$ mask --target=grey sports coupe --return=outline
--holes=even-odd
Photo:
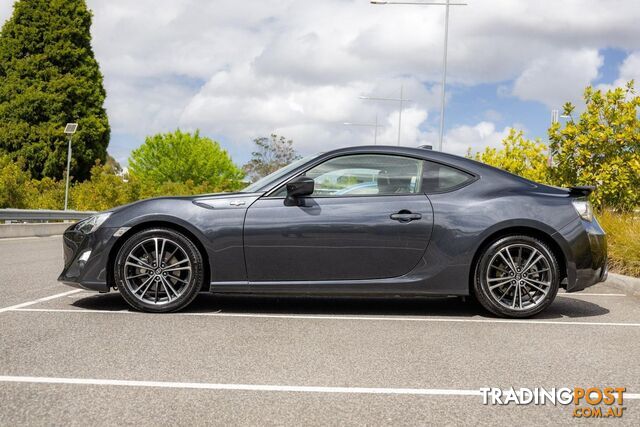
[[[158,198],[141,201],[87,218],[68,228],[64,235],[65,266],[59,280],[71,286],[103,292],[116,288],[133,308],[150,312],[171,312],[187,307],[200,291],[241,294],[402,296],[473,295],[489,312],[505,317],[527,317],[539,313],[552,303],[560,286],[573,293],[606,279],[606,236],[594,217],[588,199],[592,187],[557,188],[539,184],[466,158],[421,148],[362,146],[335,150],[304,158],[234,193]]]

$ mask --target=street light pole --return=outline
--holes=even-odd
[[[445,107],[446,83],[447,61],[448,39],[448,33],[449,11],[450,7],[449,0],[446,0],[445,13],[444,41],[443,58],[442,78],[441,89],[441,100],[440,123],[439,130],[438,151],[442,151],[443,145],[444,126],[445,114]]]
[[[399,102],[399,109],[398,130],[398,134],[397,145],[400,146],[401,134],[401,122],[402,118],[403,102],[407,101],[408,102],[412,100],[403,98],[403,85],[401,85],[400,90],[400,98],[384,98],[378,97],[360,96],[360,99],[366,100],[381,101],[388,101]]]
[[[444,0],[444,2],[437,2],[387,1],[383,1],[371,0],[370,3],[377,5],[408,5],[431,6],[445,6],[444,44],[443,55],[443,61],[441,87],[441,103],[440,120],[439,133],[438,150],[442,152],[443,145],[446,93],[447,54],[448,46],[448,30],[449,12],[450,6],[466,5],[466,3],[457,2],[453,2],[450,0]]]
[[[397,145],[400,146],[401,134],[401,122],[402,118],[403,102],[403,85],[401,85],[400,90],[399,104],[400,103],[399,109],[398,130],[398,136]]]
[[[375,122],[374,124],[368,123],[360,123],[344,122],[343,124],[346,126],[355,126],[370,127],[374,127],[374,145],[377,145],[377,140],[378,128],[383,126],[378,125],[378,115],[376,114],[375,118]]]
[[[67,163],[66,178],[65,195],[64,210],[66,211],[68,208],[68,195],[69,191],[70,169],[70,165],[72,149],[72,135],[76,132],[77,128],[77,123],[68,123],[65,128],[64,133],[69,136],[68,143],[68,150]]]

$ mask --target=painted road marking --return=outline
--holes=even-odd
[[[226,390],[253,391],[282,392],[321,393],[373,394],[417,395],[440,396],[482,396],[480,389],[441,389],[417,388],[354,387],[306,386],[284,385],[252,384],[197,383],[187,382],[121,380],[108,379],[74,378],[46,377],[14,376],[0,376],[0,382],[54,384],[88,385],[109,386],[166,388],[185,389]],[[624,399],[640,399],[640,393],[624,393]]]
[[[0,308],[0,313],[8,311],[14,311],[14,310],[44,302],[63,297],[69,295],[84,291],[81,289],[77,289],[70,291],[61,293],[46,297],[23,303],[3,308]]]
[[[624,297],[628,296],[626,294],[614,293],[558,293],[557,296],[567,297],[588,296],[596,296],[615,297]]]
[[[153,314],[123,310],[116,311],[102,310],[27,308],[16,308],[10,310],[17,312],[69,313],[84,314],[94,313],[107,314],[123,314],[157,316],[188,316],[221,317],[260,318],[306,320],[340,320],[371,321],[395,321],[418,322],[495,323],[513,324],[566,325],[640,327],[640,323],[614,322],[591,322],[516,319],[477,319],[462,318],[404,317],[364,316],[353,316],[305,315],[267,314],[209,312],[199,313],[193,313],[185,312],[175,313]]]

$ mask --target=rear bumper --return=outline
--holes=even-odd
[[[64,268],[57,280],[72,287],[95,291],[106,292],[110,290],[107,278],[107,269],[109,252],[116,238],[112,237],[116,229],[112,228],[100,228],[89,235],[76,230],[71,226],[63,233]]]
[[[558,233],[566,244],[565,250],[566,256],[567,278],[566,291],[571,292],[576,292],[606,280],[608,274],[607,263],[607,241],[605,233],[595,218],[590,222],[581,219],[565,227]]]

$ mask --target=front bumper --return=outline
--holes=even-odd
[[[566,244],[564,250],[566,254],[567,279],[566,290],[570,292],[576,292],[606,280],[608,274],[607,263],[607,245],[606,234],[595,218],[591,221],[579,220],[564,227],[559,233]]]
[[[91,234],[85,234],[74,229],[75,224],[64,231],[63,238],[64,268],[58,279],[62,283],[73,287],[95,291],[106,292],[110,290],[107,274],[108,259],[111,249],[117,238],[112,236],[118,228],[101,227]]]

